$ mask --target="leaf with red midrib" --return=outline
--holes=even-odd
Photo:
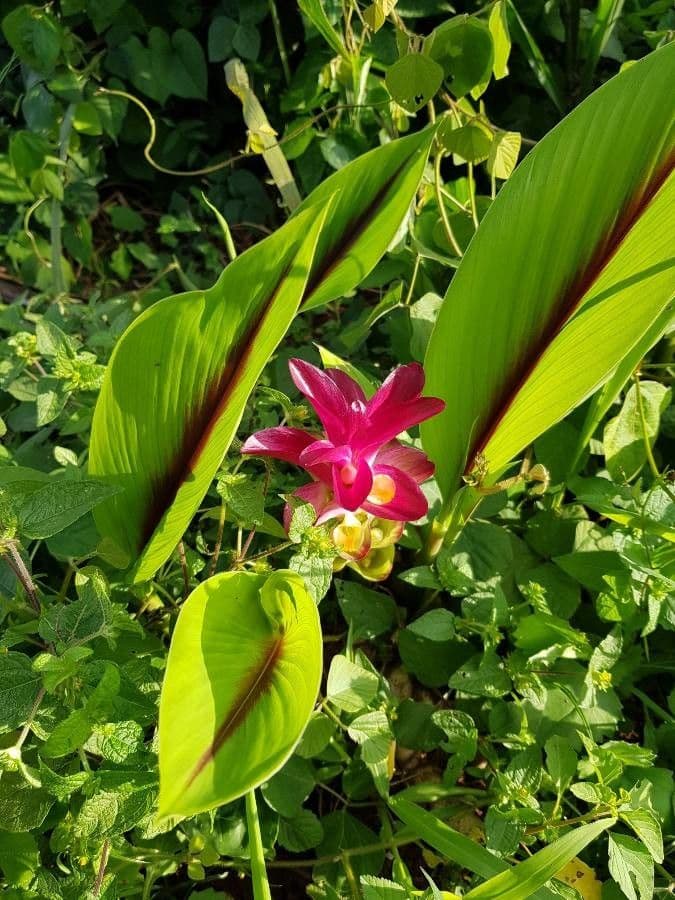
[[[318,611],[303,582],[295,572],[276,572],[268,576],[241,572],[216,575],[199,585],[182,607],[170,648],[160,705],[159,750],[161,815],[192,815],[236,799],[272,776],[287,760],[301,736],[316,701],[322,669],[322,644]]]
[[[581,104],[530,152],[498,195],[464,257],[449,288],[433,332],[425,362],[428,392],[446,400],[445,413],[421,427],[424,447],[436,463],[438,480],[447,504],[461,484],[461,474],[481,473],[485,484],[494,483],[516,455],[599,387],[668,307],[674,292],[672,237],[675,216],[674,139],[672,116],[664,97],[675,76],[675,47],[667,46],[628,68]]]
[[[122,488],[121,493],[95,510],[99,531],[132,565],[134,582],[149,580],[170,555],[197,510],[233,437],[252,388],[301,305],[307,309],[349,293],[379,260],[405,218],[421,178],[433,136],[433,128],[372,150],[332,176],[313,192],[285,225],[229,265],[213,289],[171,296],[147,309],[125,332],[112,355],[94,415],[89,462],[90,471]]]

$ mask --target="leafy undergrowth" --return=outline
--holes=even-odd
[[[650,900],[673,892],[675,721],[675,488],[668,467],[675,451],[672,339],[656,344],[579,453],[585,406],[541,436],[528,451],[524,472],[547,471],[544,480],[516,479],[486,496],[463,532],[430,563],[425,556],[425,528],[441,502],[434,481],[426,483],[430,517],[405,528],[389,578],[370,584],[349,566],[335,573],[331,534],[299,506],[287,534],[282,524],[284,503],[303,480],[294,466],[243,457],[233,445],[178,551],[149,582],[131,587],[120,571],[118,549],[99,537],[91,512],[112,490],[86,473],[91,420],[106,363],[118,338],[139,313],[175,290],[210,287],[227,263],[226,242],[241,252],[286,218],[261,158],[249,123],[250,152],[232,166],[246,139],[239,100],[226,90],[220,63],[243,57],[304,196],[328,175],[387,138],[426,124],[426,101],[446,102],[429,73],[392,72],[405,28],[425,36],[451,15],[443,2],[398,3],[399,15],[364,33],[354,3],[301,4],[274,26],[274,3],[226,0],[218,7],[169,3],[165,16],[148,4],[62,3],[60,13],[21,6],[3,21],[0,131],[8,142],[0,166],[3,267],[0,271],[0,543],[0,895],[19,900],[95,897],[252,897],[244,799],[183,820],[159,820],[156,734],[159,698],[171,634],[186,595],[213,572],[290,568],[302,575],[320,606],[325,665],[317,705],[294,756],[259,791],[258,809],[273,897],[381,900],[466,893],[482,881],[442,828],[443,822],[500,861],[519,862],[582,824],[616,818],[617,824],[555,869],[548,888],[568,900]],[[600,81],[665,38],[673,24],[668,4],[630,5],[596,56],[598,16],[584,7],[572,42],[571,4],[518,4],[524,20],[507,19],[520,40],[503,79],[493,57],[508,51],[501,2],[484,9],[462,4],[479,33],[492,39],[484,110],[468,94],[486,74],[466,65],[467,97],[449,101],[467,132],[447,148],[442,177],[428,168],[406,231],[353,296],[296,319],[247,405],[238,438],[277,424],[317,428],[288,375],[289,358],[342,366],[374,386],[397,364],[421,361],[452,269],[513,165],[522,142],[527,148]],[[144,160],[147,121],[133,96],[152,108],[158,135]],[[322,33],[309,13],[315,5],[329,11]],[[480,61],[480,37],[463,52]],[[204,195],[226,218],[232,235],[204,201]],[[185,178],[165,171],[214,170]],[[532,54],[535,37],[546,58]]]

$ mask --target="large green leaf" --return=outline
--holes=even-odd
[[[578,855],[584,848],[615,823],[617,819],[607,818],[599,821],[583,825],[567,833],[519,864],[493,877],[483,884],[467,893],[466,900],[527,900],[563,867]]]
[[[95,518],[101,534],[115,542],[134,566],[134,581],[148,580],[170,555],[199,505],[233,437],[249,395],[261,371],[288,328],[303,298],[305,309],[329,301],[354,289],[378,262],[404,220],[422,176],[434,131],[430,130],[379,147],[340,170],[315,190],[283,227],[230,264],[211,290],[189,292],[164,299],[142,314],[124,334],[113,353],[95,411],[90,450],[90,471],[123,487],[122,493],[97,507]]]
[[[407,215],[422,177],[435,131],[433,127],[378,147],[361,156],[331,176],[315,189],[297,210],[296,215],[312,206],[321,205],[334,196],[330,214],[321,233],[302,308],[309,309],[328,302],[353,290],[375,266],[395,237]]]
[[[124,490],[97,507],[94,517],[102,534],[115,541],[134,565],[134,581],[146,581],[169,556],[199,505],[235,433],[249,395],[259,375],[292,321],[300,302],[322,222],[322,214],[311,209],[228,265],[214,288],[171,296],[152,306],[129,327],[113,353],[95,411],[90,448],[89,471],[118,483]]]
[[[206,580],[193,592],[182,608],[171,645],[161,697],[159,722],[160,814],[188,816],[234,800],[272,776],[290,756],[308,721],[318,693],[322,668],[322,644],[318,611],[301,578],[296,573],[280,571],[268,576],[242,572],[221,574]]]
[[[485,483],[494,482],[517,453],[597,389],[663,313],[673,297],[672,233],[675,217],[674,134],[672,113],[664,98],[675,77],[675,46],[670,45],[648,56],[607,83],[566,118],[528,155],[498,196],[461,263],[447,293],[430,342],[426,362],[428,392],[446,400],[446,412],[422,426],[423,445],[435,462],[442,492],[448,501],[460,484],[460,475],[482,469]]]

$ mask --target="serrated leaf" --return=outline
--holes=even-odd
[[[632,829],[648,850],[655,862],[659,863],[663,862],[664,854],[663,841],[660,824],[655,814],[648,808],[622,810],[619,817]]]
[[[39,674],[33,671],[31,660],[24,654],[12,651],[5,653],[0,653],[0,734],[9,731],[24,723],[34,703],[41,685],[41,680]]]
[[[649,853],[641,843],[630,837],[619,834],[610,834],[609,839],[609,858],[608,865],[610,874],[619,885],[628,900],[652,900],[654,889],[654,863]]]
[[[289,851],[298,853],[312,849],[320,844],[324,836],[323,826],[317,816],[311,810],[302,809],[291,818],[281,817],[279,824],[279,834],[278,838],[279,844]]]

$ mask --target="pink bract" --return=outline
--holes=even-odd
[[[427,513],[428,503],[419,485],[433,474],[434,466],[425,454],[396,440],[397,435],[444,410],[444,401],[433,397],[423,397],[424,373],[422,366],[416,363],[400,366],[391,373],[369,401],[357,382],[339,369],[322,370],[300,359],[292,359],[289,363],[291,377],[298,388],[312,404],[325,432],[319,435],[301,429],[281,426],[262,430],[249,437],[242,448],[242,453],[276,458],[303,467],[314,480],[296,490],[295,495],[314,506],[318,524],[346,513],[360,510],[382,519],[404,522],[417,520]]]

